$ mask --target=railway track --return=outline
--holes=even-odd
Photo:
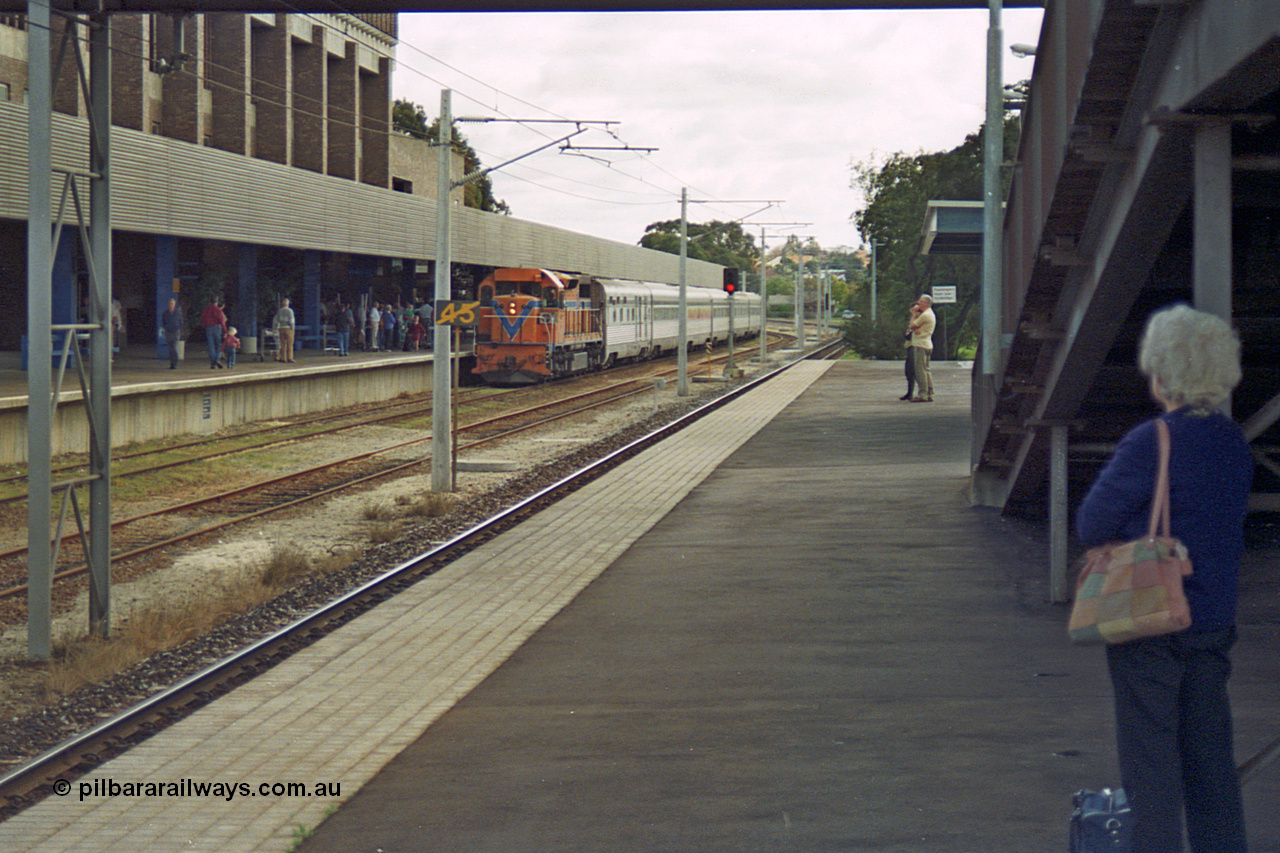
[[[430,394],[425,394],[409,399],[399,399],[369,406],[363,406],[357,411],[328,412],[291,419],[285,423],[272,423],[162,446],[113,455],[113,482],[292,443],[296,443],[371,425],[391,424],[431,414]],[[460,388],[457,398],[460,406],[485,405],[509,397],[519,398],[542,386],[532,388]],[[24,503],[26,499],[25,483],[27,476],[25,469],[0,477],[0,507]],[[673,373],[674,369],[661,370],[654,374],[653,363],[623,366],[610,371],[610,376],[640,371],[641,377],[621,378],[617,384]],[[51,470],[55,474],[69,476],[85,473],[84,462],[78,461],[59,465]],[[132,467],[121,467],[134,462],[156,456],[164,461]],[[775,348],[788,339],[786,335],[775,335]],[[755,348],[743,347],[734,354],[749,355]],[[728,356],[720,353],[710,363],[723,362]],[[0,560],[8,555],[0,552]]]
[[[418,458],[405,463],[379,458],[427,444],[431,436],[426,435],[319,465],[174,504],[113,521],[112,571],[182,544],[204,538],[224,530],[352,490],[366,488],[380,480],[430,470],[430,459]],[[493,416],[474,419],[461,425],[458,431],[475,435],[458,449],[464,451],[540,426],[606,406],[649,392],[656,377],[666,377],[678,372],[674,366],[653,371],[653,363],[622,368],[619,372],[640,372],[639,376],[624,378],[611,371],[606,385]],[[26,591],[25,546],[0,551],[0,622],[15,623],[25,618],[22,597]],[[386,423],[430,414],[430,405],[417,401],[377,407],[373,415],[353,424],[340,415],[341,424],[288,439],[274,436],[255,449],[302,441],[372,423]],[[66,589],[68,582],[87,574],[78,534],[66,534],[58,544],[64,560],[53,576],[55,600],[78,593],[79,588]],[[479,389],[470,399],[485,403],[508,398],[509,392],[493,389]],[[164,536],[153,533],[157,520],[169,519],[179,532]],[[151,471],[168,470],[182,463],[167,461],[151,467]],[[708,365],[728,360],[727,352],[700,362]],[[200,456],[205,459],[238,451],[224,450]],[[784,345],[789,337],[776,334],[774,346]],[[551,387],[571,391],[574,385],[558,383]],[[318,417],[307,420],[312,423],[333,419]],[[209,514],[219,518],[208,522]]]
[[[118,547],[111,559],[113,565],[312,501],[333,497],[343,491],[363,487],[381,479],[414,471],[430,471],[430,459],[419,458],[408,462],[380,462],[379,457],[430,443],[429,434],[322,464],[113,521],[113,540]],[[644,379],[630,379],[493,416],[474,419],[460,426],[460,433],[483,433],[461,445],[459,450],[467,450],[504,439],[520,432],[603,407],[649,391],[651,386]],[[178,535],[160,538],[132,534],[130,529],[164,516],[189,515],[198,511],[220,515],[220,520],[191,527]],[[0,589],[0,601],[25,594],[26,584],[13,582],[27,571],[22,559],[28,549],[21,547],[0,552],[0,584],[7,578],[10,584]],[[55,583],[84,575],[88,565],[74,563],[74,557],[79,551],[79,537],[69,534],[62,540],[73,563],[54,574]],[[403,413],[378,417],[374,422],[400,419],[410,416]],[[163,470],[168,464],[151,469]],[[336,429],[351,429],[350,424]],[[411,414],[421,416],[422,410]]]
[[[614,467],[786,369],[787,365],[759,375],[711,402],[588,465],[441,544],[402,563],[279,630],[248,645],[240,651],[189,676],[114,717],[57,746],[0,778],[0,819],[22,810],[52,792],[55,781],[74,779],[273,666],[277,662],[440,568]]]

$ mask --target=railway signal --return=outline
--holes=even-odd
[[[723,291],[731,295],[736,293],[740,285],[740,271],[735,268],[725,268],[723,271]]]

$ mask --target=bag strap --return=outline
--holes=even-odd
[[[1158,534],[1167,538],[1171,536],[1169,475],[1169,464],[1171,440],[1167,423],[1161,418],[1157,418],[1155,422],[1159,445],[1159,459],[1152,497],[1148,531],[1148,538],[1155,538]]]

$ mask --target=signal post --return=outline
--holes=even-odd
[[[728,359],[723,375],[727,379],[741,378],[743,371],[735,365],[734,296],[739,288],[741,279],[740,270],[733,268],[725,268],[723,272],[723,289],[728,295],[729,314]],[[761,335],[764,331],[762,324]]]

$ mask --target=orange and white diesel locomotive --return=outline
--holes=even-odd
[[[492,385],[523,385],[611,366],[616,363],[651,358],[678,348],[679,288],[671,285],[546,271],[541,269],[497,269],[481,282],[476,292],[480,305],[480,321],[477,329],[475,373]],[[731,303],[735,338],[745,338],[760,334],[763,321],[761,300],[757,294],[737,293],[732,300],[720,289],[689,287],[687,293],[689,345],[694,348],[728,341]]]

